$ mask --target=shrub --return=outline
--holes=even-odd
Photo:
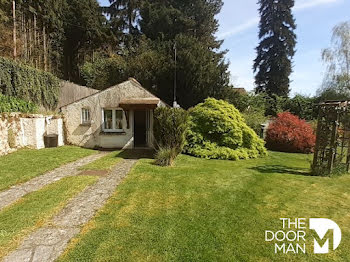
[[[252,129],[248,127],[239,111],[232,105],[222,100],[217,100],[213,98],[207,98],[205,102],[198,105],[190,110],[190,125],[187,137],[187,142],[185,148],[185,152],[191,155],[204,158],[215,159],[222,159],[233,160],[253,158],[266,155],[267,152],[264,146],[264,141],[258,137],[256,133]]]
[[[312,127],[305,120],[301,120],[296,116],[288,112],[279,113],[276,120],[270,125],[267,131],[266,138],[266,144],[269,149],[274,150],[285,152],[300,153],[312,153],[315,145],[316,138],[313,131]]]
[[[38,110],[38,106],[33,103],[17,98],[8,96],[5,96],[0,94],[0,113],[20,112],[25,113],[36,113]]]
[[[55,109],[58,103],[59,91],[59,80],[51,74],[16,62],[11,60],[0,57],[0,92],[8,96],[14,96],[43,106],[47,109]]]
[[[154,115],[154,132],[156,144],[158,150],[159,156],[168,156],[170,164],[176,157],[176,156],[182,152],[185,142],[185,134],[188,127],[188,114],[185,110],[166,107],[160,107],[155,110]]]
[[[174,148],[158,148],[158,149],[155,156],[156,162],[157,165],[162,166],[172,166],[178,154]]]
[[[261,134],[261,124],[264,124],[267,120],[267,118],[264,113],[264,110],[260,110],[255,108],[251,108],[243,112],[242,114],[245,120],[247,125],[255,131],[258,136]]]

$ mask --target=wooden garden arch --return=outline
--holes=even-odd
[[[327,101],[318,105],[319,113],[318,118],[315,149],[312,167],[315,174],[322,175],[330,175],[336,168],[340,171],[349,171],[350,163],[350,152],[349,148],[350,144],[350,101]]]

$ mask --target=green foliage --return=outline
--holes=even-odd
[[[51,74],[10,60],[0,57],[0,89],[2,93],[8,96],[12,96],[29,101],[36,104],[41,105],[48,109],[55,109],[58,103],[59,89],[59,80]],[[33,106],[29,105],[29,109]]]
[[[128,78],[126,71],[127,67],[126,61],[122,57],[117,55],[113,55],[112,57],[107,58],[100,56],[94,59],[94,62],[87,62],[82,66],[81,71],[82,76],[85,81],[87,86],[93,88],[101,90],[117,84],[122,82]]]
[[[124,31],[127,29],[129,34],[138,34],[138,27],[134,25],[137,19],[140,8],[141,2],[145,2],[140,0],[110,0],[110,6],[104,9],[110,16],[110,20],[112,24],[116,26],[120,31]]]
[[[256,134],[260,136],[261,132],[261,125],[265,123],[267,121],[267,117],[265,115],[263,110],[260,110],[256,108],[252,108],[248,110],[247,110],[242,113],[242,115],[244,118],[246,123],[250,128],[254,130]]]
[[[257,86],[256,91],[259,92],[265,92],[270,95],[276,95],[284,97],[287,97],[289,93],[289,86],[290,84],[289,77],[292,72],[292,63],[291,61],[295,53],[296,37],[294,31],[296,28],[295,21],[293,17],[292,10],[295,1],[293,0],[278,1],[264,0],[259,0],[260,7],[259,11],[261,18],[259,27],[260,31],[259,34],[260,42],[257,48],[257,57],[254,61],[254,72],[258,72],[255,77],[255,82]]]
[[[160,166],[172,166],[178,154],[175,148],[159,148],[156,153],[155,158],[155,163]]]
[[[175,157],[182,152],[185,141],[185,137],[188,126],[188,114],[185,110],[166,107],[160,107],[155,110],[154,115],[154,134],[157,146],[161,155],[166,155],[165,151],[166,152],[172,152],[167,155],[171,158],[169,160],[177,158]]]
[[[316,99],[317,98],[304,96],[299,94],[297,95],[291,99],[286,99],[284,105],[283,103],[283,107],[284,111],[288,111],[295,115],[296,115],[301,119],[308,120],[312,120],[317,118],[317,113]]]
[[[78,82],[81,80],[79,72],[79,65],[83,65],[89,59],[93,60],[93,55],[94,51],[101,49],[106,45],[108,46],[108,41],[109,39],[107,31],[108,31],[106,24],[106,17],[102,14],[101,9],[97,0],[66,0],[67,7],[63,18],[64,24],[64,34],[65,38],[63,51],[64,61],[64,77],[69,80]]]
[[[217,99],[222,99],[228,102],[236,107],[242,114],[248,126],[252,128],[259,136],[261,132],[261,124],[265,123],[267,119],[265,115],[266,100],[262,93],[256,95],[252,93],[245,94],[237,91],[234,88],[228,87],[224,88],[222,93],[218,94]]]
[[[18,112],[27,113],[36,113],[38,110],[38,106],[31,102],[30,102],[20,99],[14,97],[6,96],[0,94],[0,113]]]
[[[323,62],[327,65],[327,69],[325,74],[323,83],[321,88],[318,92],[322,101],[329,100],[342,100],[349,99],[350,95],[350,66],[349,68],[350,60],[350,21],[342,22],[337,25],[333,28],[333,32],[331,40],[331,46],[327,48],[322,51],[322,58]]]
[[[248,127],[239,111],[232,105],[222,100],[217,100],[212,98],[208,98],[202,103],[190,110],[190,128],[187,137],[187,143],[185,147],[185,152],[198,157],[220,159],[236,160],[241,159],[256,158],[267,154],[264,143],[251,128]]]
[[[153,1],[144,1],[140,6],[135,8],[139,9],[140,20],[139,27],[141,35],[137,40],[138,44],[130,47],[128,44],[127,56],[129,76],[133,76],[140,81],[145,88],[152,91],[168,103],[172,103],[175,65],[174,60],[174,46],[176,42],[177,52],[177,100],[182,107],[186,109],[197,104],[209,96],[213,96],[224,87],[229,85],[228,65],[224,60],[224,52],[218,51],[221,45],[221,41],[216,40],[215,34],[218,28],[218,21],[214,18],[220,11],[222,4],[222,0],[208,1],[194,0],[196,1],[172,0],[167,2],[157,0]],[[113,1],[115,5],[124,1]],[[121,10],[128,6],[120,6]]]

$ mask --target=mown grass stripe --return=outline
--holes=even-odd
[[[69,200],[88,186],[96,182],[98,178],[89,176],[78,176],[76,177],[68,177],[49,185],[38,191],[28,194],[17,202],[6,208],[0,212],[0,258],[2,258],[17,246],[23,238],[31,232],[47,223],[51,217],[64,207]]]

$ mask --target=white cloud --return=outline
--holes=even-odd
[[[294,10],[298,11],[322,5],[328,4],[332,4],[340,1],[338,0],[305,0],[303,1],[298,1],[294,8]]]
[[[235,35],[241,32],[246,31],[246,30],[251,28],[255,26],[259,23],[259,18],[253,18],[239,25],[232,28],[228,31],[221,33],[218,34],[219,39],[220,38],[224,38]]]
[[[224,39],[238,34],[252,28],[257,26],[259,22],[259,18],[255,17],[250,19],[243,23],[236,26],[235,26],[229,30],[226,31],[218,34],[218,38]],[[298,0],[294,8],[295,11],[299,11],[322,5],[329,4],[333,4],[338,2],[341,0],[300,0],[299,2]]]

